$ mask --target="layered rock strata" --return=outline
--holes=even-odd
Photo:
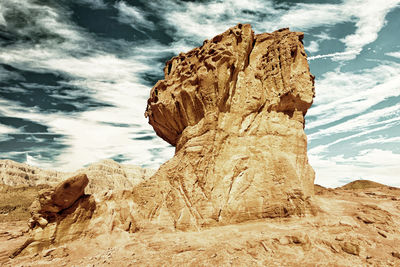
[[[74,172],[61,172],[49,170],[45,170],[25,164],[16,162],[11,160],[0,160],[0,184],[4,184],[10,186],[34,186],[45,185],[56,186],[66,179],[72,176],[82,174],[86,174],[89,180],[89,183],[86,189],[86,193],[91,194],[100,194],[105,191],[112,190],[130,189],[152,176],[155,172],[155,170],[143,168],[133,165],[126,165],[120,164],[112,160],[106,159],[92,164],[85,168],[80,169]]]

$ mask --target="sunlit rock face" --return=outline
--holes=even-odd
[[[146,189],[158,187],[152,195],[157,196],[146,202],[145,206],[158,207],[165,205],[175,226],[183,228],[218,223],[238,222],[265,217],[281,217],[306,214],[309,197],[313,195],[314,172],[308,162],[307,153],[307,140],[304,131],[304,117],[313,100],[314,94],[314,78],[310,73],[302,41],[303,33],[282,29],[272,33],[254,34],[250,25],[239,24],[187,53],[183,53],[167,62],[165,69],[165,79],[158,82],[151,91],[146,112],[149,122],[160,137],[176,147],[175,156],[161,167],[157,173],[147,182]]]
[[[166,64],[164,80],[159,81],[151,91],[146,114],[158,135],[177,148],[173,158],[161,166],[153,176],[148,177],[145,172],[133,172],[110,161],[80,170],[79,175],[70,178],[48,191],[41,193],[32,207],[30,238],[12,255],[35,253],[48,246],[66,243],[85,236],[95,237],[116,232],[127,234],[147,229],[192,230],[209,226],[240,222],[262,218],[287,217],[293,215],[301,216],[316,210],[310,201],[313,191],[314,172],[307,160],[307,142],[304,130],[304,116],[311,105],[314,95],[313,77],[310,73],[302,42],[303,34],[284,29],[271,33],[255,35],[250,26],[239,24],[189,52],[173,58]],[[83,195],[86,185],[94,195]]]

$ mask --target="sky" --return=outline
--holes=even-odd
[[[310,163],[316,172],[316,183],[330,187],[336,187],[357,179],[367,179],[394,186],[400,185],[400,0],[334,0],[330,1],[232,0],[223,1],[213,0],[192,1],[174,0],[0,0],[0,158],[24,162],[41,168],[72,171],[97,161],[108,158],[124,163],[156,168],[174,155],[174,148],[157,136],[143,115],[151,87],[163,76],[163,67],[166,61],[175,55],[201,45],[204,41],[239,23],[250,23],[256,33],[270,32],[285,27],[305,33],[304,42],[312,74],[316,76],[316,97],[306,116],[306,133],[308,137],[308,152]]]

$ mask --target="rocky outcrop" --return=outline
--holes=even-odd
[[[49,219],[53,219],[56,215],[58,213],[72,206],[79,198],[83,196],[86,185],[87,186],[89,181],[86,174],[81,174],[70,178],[61,183],[53,189],[45,189],[40,192],[37,200],[32,204],[31,209],[32,219],[31,217],[30,224],[31,228],[34,228],[35,224],[38,224],[43,227],[47,225]]]
[[[93,197],[88,195],[84,195],[85,188],[89,182],[88,177],[84,174],[80,174],[69,178],[59,184],[55,187],[41,190],[37,198],[32,204],[30,208],[31,213],[31,217],[29,221],[30,237],[9,256],[13,258],[18,255],[24,250],[27,253],[39,251],[53,244],[58,244],[61,242],[68,242],[76,239],[85,232],[86,228],[95,210],[96,205]]]
[[[151,179],[134,190],[139,198],[140,209],[148,213],[153,212],[152,218],[158,218],[158,209],[165,207],[176,227],[184,229],[219,223],[230,223],[268,217],[284,217],[292,215],[303,215],[307,212],[308,200],[313,194],[314,172],[307,160],[307,140],[304,131],[304,116],[312,103],[314,95],[314,78],[310,73],[302,42],[303,34],[283,29],[274,32],[255,35],[249,25],[239,24],[187,53],[183,53],[167,62],[165,69],[165,79],[158,82],[151,91],[146,112],[149,122],[159,136],[176,147],[175,156],[161,167]],[[151,200],[146,199],[149,194],[154,195]]]
[[[51,224],[44,228],[37,228],[35,239],[44,243],[31,243],[21,255],[12,259],[8,258],[9,253],[24,241],[26,235],[21,227],[10,222],[0,223],[0,266],[11,266],[125,266],[130,264],[137,266],[304,266],[400,266],[400,189],[391,187],[378,187],[359,189],[329,189],[313,197],[313,203],[318,204],[319,212],[314,216],[300,217],[294,216],[283,219],[264,219],[223,226],[212,227],[202,231],[166,231],[157,227],[150,227],[135,233],[112,231],[102,228],[102,224],[93,225],[98,218],[95,213],[90,221],[85,217],[94,207],[96,211],[103,205],[92,206],[87,196],[60,214],[63,218],[57,228]],[[41,239],[39,233],[50,235],[56,233],[57,240],[61,240],[59,244],[51,244],[50,239]],[[85,234],[98,228],[104,230],[104,235]],[[124,212],[114,211],[120,221]],[[78,235],[83,239],[71,241],[71,237]],[[112,198],[106,202],[111,210]],[[120,205],[120,211],[127,211]]]
[[[74,175],[81,173],[85,173],[89,179],[89,183],[85,191],[89,194],[111,190],[127,190],[131,189],[135,186],[146,180],[154,174],[155,170],[144,168],[139,167],[134,165],[120,164],[112,160],[103,160],[73,173],[71,174]]]
[[[127,190],[149,178],[155,173],[155,170],[143,168],[138,166],[121,164],[109,159],[89,165],[88,167],[80,169],[74,172],[59,172],[50,170],[46,170],[31,166],[23,163],[19,163],[11,160],[0,160],[0,184],[4,184],[10,186],[33,186],[46,185],[55,186],[66,179],[72,176],[82,174],[86,174],[89,180],[89,183],[85,191],[89,194],[101,193],[105,191],[123,189]]]
[[[0,160],[0,184],[4,184],[10,186],[35,186],[41,184],[51,185],[55,185],[61,181],[64,177],[64,174],[59,172],[49,170],[45,170],[22,163],[20,163],[10,160]]]
[[[302,42],[303,34],[284,29],[271,33],[255,35],[250,26],[240,24],[206,42],[202,46],[168,61],[165,70],[165,80],[159,81],[151,91],[146,113],[157,134],[176,147],[176,152],[173,158],[167,162],[150,178],[130,181],[123,169],[102,167],[88,186],[102,184],[100,179],[104,178],[117,189],[90,197],[80,197],[73,206],[58,212],[55,219],[43,221],[34,220],[31,243],[25,251],[39,251],[43,243],[56,244],[86,235],[95,236],[112,232],[130,233],[151,228],[176,230],[193,230],[215,225],[234,223],[263,218],[280,218],[294,215],[302,216],[315,212],[310,203],[310,198],[313,194],[314,173],[307,160],[307,142],[304,130],[304,116],[311,105],[314,96],[313,77],[310,73]],[[97,171],[87,168],[87,177]],[[112,178],[106,178],[110,169]]]

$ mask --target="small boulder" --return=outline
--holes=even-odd
[[[340,244],[340,245],[343,251],[349,254],[355,255],[358,256],[360,255],[360,246],[357,244],[350,242],[344,242]]]
[[[62,210],[70,207],[79,198],[84,194],[85,187],[87,186],[89,182],[88,178],[86,174],[80,174],[70,178],[66,180],[60,184],[55,188],[54,193],[52,197],[53,203],[57,206]]]
[[[84,190],[87,185],[89,181],[86,174],[80,174],[69,178],[55,187],[54,189],[47,190],[40,193],[39,197],[40,209],[41,213],[46,212],[55,213],[68,208],[78,199],[84,194]]]
[[[48,223],[48,218],[53,214],[57,213],[70,207],[82,196],[84,195],[84,191],[89,182],[88,178],[86,174],[80,174],[75,176],[74,176],[67,179],[58,185],[54,188],[42,190],[39,193],[38,199],[33,202],[30,208],[31,218],[28,223],[31,229],[38,225],[44,228]]]

